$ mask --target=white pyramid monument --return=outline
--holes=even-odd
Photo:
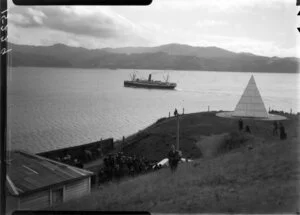
[[[268,118],[268,113],[266,109],[263,101],[258,89],[255,81],[253,75],[252,75],[249,81],[247,86],[244,91],[233,113],[232,112],[232,116],[241,117],[251,117],[264,118]]]

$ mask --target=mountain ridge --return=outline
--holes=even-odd
[[[73,47],[60,43],[48,46],[17,45],[9,42],[9,47],[12,48],[12,66],[53,67],[90,68],[137,69],[161,69],[184,70],[221,71],[258,72],[283,73],[298,73],[300,59],[293,57],[284,57],[286,58],[259,56],[251,53],[237,53],[213,46],[207,47],[198,47],[182,44],[178,44],[174,43],[151,47],[130,47],[112,48],[90,49],[79,47]]]

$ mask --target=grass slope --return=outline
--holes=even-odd
[[[203,157],[203,149],[201,152],[201,146],[199,149],[199,142],[210,136],[217,135],[222,135],[225,133],[229,133],[238,129],[238,119],[228,119],[215,116],[216,112],[203,112],[201,113],[193,113],[180,116],[180,147],[185,157],[189,157],[194,159]],[[176,129],[177,123],[176,118],[173,117],[160,120],[157,123],[142,131],[138,135],[128,138],[129,145],[128,145],[122,150],[127,154],[138,154],[152,160],[160,160],[165,158],[171,144],[176,144]],[[257,137],[266,138],[267,140],[278,139],[272,137],[273,122],[269,121],[262,121],[244,120],[244,126],[249,125],[253,134]],[[285,127],[289,137],[293,137],[297,136],[298,120],[297,116],[289,116],[289,120],[283,121]]]
[[[230,133],[232,138],[241,144],[231,151],[221,150],[226,148],[223,140],[215,143],[215,151],[219,153],[196,160],[191,163],[182,163],[175,174],[171,174],[168,168],[135,178],[125,180],[119,183],[113,183],[93,191],[92,195],[71,201],[50,210],[144,210],[152,212],[187,213],[225,213],[229,212],[240,213],[289,213],[299,211],[299,193],[298,186],[299,182],[298,157],[299,151],[296,137],[291,137],[287,140],[283,141],[256,136]],[[252,149],[247,149],[250,144]]]

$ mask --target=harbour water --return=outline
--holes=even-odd
[[[16,67],[9,70],[8,109],[8,148],[26,150],[34,153],[87,143],[110,137],[119,138],[132,134],[154,122],[159,118],[168,116],[170,111],[171,115],[176,107],[181,114],[183,108],[186,113],[206,111],[209,105],[210,110],[233,110],[249,80],[252,73],[228,72],[180,71],[138,70],[137,76],[147,78],[148,74],[152,72],[152,79],[163,80],[163,76],[169,73],[171,82],[177,82],[176,90],[135,89],[123,87],[123,81],[128,79],[133,70],[85,69]],[[299,74],[285,74],[253,73],[258,87],[267,108],[286,111],[300,112]]]

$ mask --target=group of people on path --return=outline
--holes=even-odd
[[[153,170],[153,166],[157,163],[153,161],[152,162],[147,159],[143,157],[138,157],[134,155],[132,156],[127,156],[122,153],[123,152],[119,152],[115,154],[110,154],[106,157],[104,159],[104,166],[100,170],[98,173],[98,183],[102,183],[113,180],[114,179],[118,180],[123,177],[126,176],[134,176],[138,174],[147,172],[151,170]]]
[[[162,166],[158,165],[156,161],[152,161],[152,162],[147,159],[143,157],[131,156],[126,156],[121,152],[114,154],[110,154],[104,158],[104,167],[99,170],[98,175],[98,184],[103,183],[114,180],[118,180],[125,176],[131,176],[133,177],[139,174],[146,173],[150,171],[154,171],[162,168]],[[169,166],[173,174],[175,172],[181,159],[182,155],[180,151],[175,149],[175,145],[171,145],[171,149],[168,153]]]

